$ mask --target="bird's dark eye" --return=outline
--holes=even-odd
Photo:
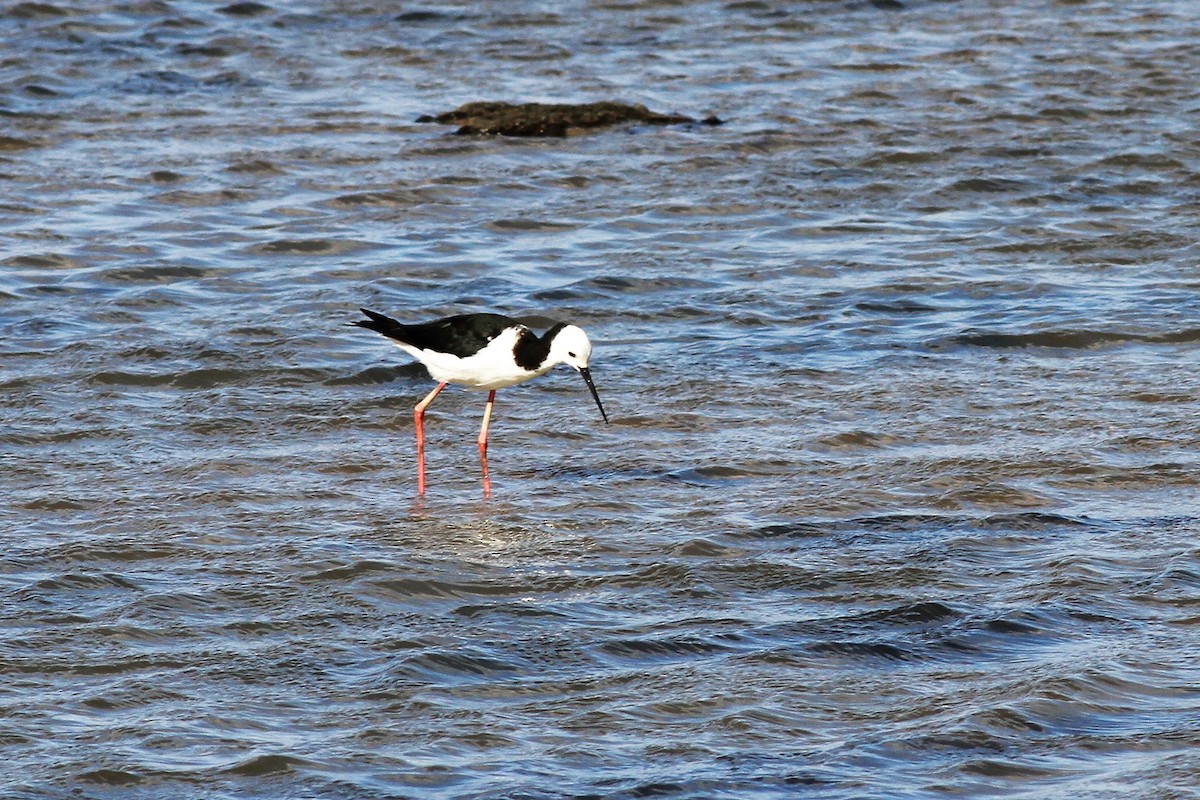
[[[576,357],[576,354],[573,352],[568,352],[568,356],[574,358]]]

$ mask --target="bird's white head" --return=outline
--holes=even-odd
[[[592,351],[592,346],[585,332],[579,327],[572,325],[566,325],[557,332],[551,343],[549,357],[550,363],[564,363],[578,370],[586,370]]]
[[[574,368],[581,374],[587,385],[606,424],[608,419],[588,369],[588,365],[592,350],[591,342],[583,330],[573,325],[566,325],[557,331],[550,344],[550,350],[547,363],[551,364],[564,363]]]

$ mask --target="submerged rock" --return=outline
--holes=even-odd
[[[695,123],[695,119],[683,115],[658,113],[648,110],[645,106],[606,101],[580,104],[509,103],[503,102],[472,102],[436,116],[422,115],[417,121],[459,125],[457,135],[495,135],[537,137],[566,136],[573,132],[631,122],[661,125]],[[699,121],[703,124],[717,125],[723,122],[714,116]]]

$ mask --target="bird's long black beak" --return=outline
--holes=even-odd
[[[586,383],[595,401],[606,424],[610,424],[603,407],[597,391],[590,375],[588,368],[582,366],[579,371]]]

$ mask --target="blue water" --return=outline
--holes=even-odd
[[[505,4],[14,3],[0,19],[0,520],[9,536],[0,561],[6,635],[0,638],[0,731],[3,797],[524,798],[1195,797],[1198,526],[1196,197],[1197,9],[1188,3],[909,3],[609,2],[515,7]],[[498,394],[489,458],[494,497],[482,498],[475,444],[484,395],[451,389],[429,411],[429,493],[417,499],[411,410],[433,384],[401,351],[349,323],[362,305],[409,321],[479,310],[580,324],[596,344],[591,369],[613,424],[604,427],[581,381],[567,369]],[[629,125],[561,138],[464,137],[416,118],[479,99],[579,102],[614,98],[725,125]]]

